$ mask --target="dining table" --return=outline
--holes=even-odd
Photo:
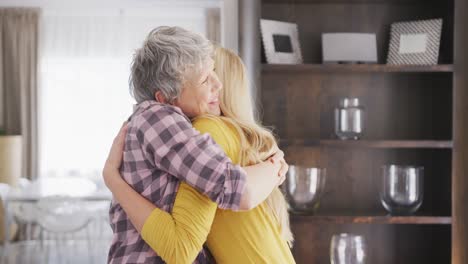
[[[48,198],[56,199],[60,202],[60,199],[74,199],[78,201],[82,201],[88,204],[93,202],[100,203],[107,201],[110,202],[112,199],[112,193],[106,188],[104,184],[100,185],[86,178],[74,177],[47,177],[32,181],[20,187],[11,188],[3,198],[4,210],[4,225],[5,235],[3,256],[8,256],[8,249],[11,243],[10,238],[10,228],[9,228],[14,220],[11,208],[11,205],[15,203],[25,203],[34,204],[38,203],[41,199]]]

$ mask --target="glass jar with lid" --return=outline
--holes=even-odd
[[[360,100],[357,98],[341,98],[339,107],[335,109],[335,133],[337,137],[343,140],[351,140],[349,139],[357,140],[362,136],[364,127],[364,114],[365,110],[363,106],[360,104]]]

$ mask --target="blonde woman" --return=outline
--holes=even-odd
[[[217,263],[295,263],[288,245],[293,241],[285,199],[278,188],[271,193],[266,201],[250,211],[238,212],[218,209],[216,204],[186,184],[182,183],[177,193],[173,209],[171,214],[157,208],[123,182],[117,169],[120,165],[123,146],[124,132],[121,132],[115,142],[105,167],[114,167],[103,171],[106,183],[129,216],[134,226],[143,226],[138,230],[146,242],[168,263],[192,263],[205,242]],[[232,52],[223,48],[217,48],[215,56],[216,72],[225,88],[221,91],[220,105],[222,116],[206,115],[193,120],[194,127],[202,133],[209,133],[222,148],[234,163],[247,166],[267,160],[278,148],[274,137],[271,132],[257,123],[255,119],[244,66],[240,58]],[[131,210],[137,203],[140,210]],[[129,214],[128,210],[137,211]]]

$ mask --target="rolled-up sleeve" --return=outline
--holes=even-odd
[[[145,154],[150,162],[154,162],[154,166],[165,171],[192,186],[218,204],[219,208],[225,209],[238,210],[246,182],[246,173],[239,165],[234,165],[224,152],[209,135],[200,133],[194,129],[187,118],[171,108],[167,107],[156,112],[148,111],[139,116],[137,123],[137,139],[142,146]]]

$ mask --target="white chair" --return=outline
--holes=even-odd
[[[11,239],[15,234],[17,229],[19,232],[20,239],[26,240],[30,239],[28,235],[31,229],[30,225],[35,218],[32,215],[33,209],[27,209],[28,205],[23,206],[20,204],[8,202],[8,205],[4,204],[4,206],[8,206],[9,214],[8,216],[4,215],[4,221],[7,221],[6,217],[11,218],[7,220],[15,219],[17,224],[22,224],[26,230],[18,229],[18,227],[16,224],[14,229],[10,229],[9,238],[5,237],[5,239]],[[0,197],[3,202],[7,195],[15,189],[9,185],[4,183],[0,183]],[[15,242],[8,247],[8,251],[12,251],[21,252],[21,248],[25,246],[20,243]],[[13,263],[16,261],[10,261],[8,254],[2,254],[2,261],[5,263]],[[25,258],[27,254],[19,254],[17,255],[22,255],[23,258]],[[27,183],[27,181],[20,181],[23,185]],[[12,235],[12,230],[15,230]],[[4,226],[1,227],[4,228]]]
[[[0,183],[0,199],[2,200],[4,199],[10,190],[11,188],[12,187],[8,184],[4,183]]]
[[[0,203],[3,203],[4,203],[5,198],[9,192],[11,188],[11,186],[5,183],[0,183]],[[6,216],[4,211],[2,217],[4,218],[3,221],[6,221]],[[0,228],[4,229],[4,226],[1,226]],[[3,208],[5,205],[3,204]],[[6,237],[5,238],[6,240]]]
[[[65,196],[51,196],[40,199],[37,204],[38,212],[38,223],[41,228],[41,238],[42,244],[56,241],[57,257],[60,263],[66,263],[67,259],[61,254],[69,249],[69,242],[73,243],[77,243],[76,236],[79,231],[85,231],[85,237],[84,241],[87,247],[88,257],[90,258],[89,263],[93,263],[91,251],[91,237],[90,230],[87,228],[92,221],[94,217],[87,208],[87,202],[83,201],[79,199]],[[49,252],[45,252],[46,258],[49,258]]]
[[[8,184],[4,183],[0,183],[0,201],[2,204],[4,200],[11,188]],[[2,262],[2,264],[5,260],[4,248],[2,248],[1,257],[1,259],[0,259]],[[4,218],[3,221],[7,221],[5,214],[5,212],[4,211],[2,217]],[[8,239],[10,238],[4,237],[4,239]],[[0,227],[3,229],[4,227],[5,226]],[[5,235],[5,232],[4,233]]]
[[[21,192],[31,194],[39,200],[28,202],[9,202],[9,208],[16,221],[24,226],[23,231],[24,235],[19,243],[14,243],[16,253],[11,252],[10,263],[101,263],[103,259],[95,261],[95,256],[103,255],[98,247],[102,244],[94,244],[108,239],[103,236],[103,224],[109,229],[108,222],[102,220],[108,215],[109,202],[103,201],[87,201],[74,198],[89,195],[96,191],[96,184],[87,179],[81,178],[47,178],[32,182],[23,181],[19,184]]]
[[[25,202],[17,203],[15,202],[10,204],[10,209],[17,223],[23,226],[19,231],[20,231],[19,235],[19,239],[23,241],[29,241],[34,239],[34,233],[33,226],[36,222],[37,218],[37,209],[34,203],[23,203]],[[18,182],[18,189],[26,189],[31,183],[31,181],[25,178],[20,178]]]
[[[9,247],[11,253],[16,252],[5,259],[5,263],[14,263],[18,262],[25,263],[32,263],[38,257],[31,253],[38,248],[38,243],[34,239],[40,230],[36,227],[38,217],[37,210],[34,202],[18,202],[10,201],[8,204],[10,215],[16,224],[18,224],[17,241],[11,243]],[[24,178],[20,178],[16,188],[11,187],[9,191],[13,192],[27,188],[31,183],[30,181]]]
[[[36,218],[34,213],[35,211],[32,205],[28,204],[9,203],[9,207],[10,215],[14,217],[16,221],[20,224],[24,224],[27,228],[30,228],[28,224],[33,222]],[[0,200],[4,201],[7,194],[13,190],[14,188],[9,185],[5,183],[0,183]],[[20,238],[28,240],[30,232],[28,230],[20,233]],[[25,184],[24,180],[22,183]]]
[[[20,178],[18,181],[18,188],[25,188],[31,184],[31,181],[25,178]]]

